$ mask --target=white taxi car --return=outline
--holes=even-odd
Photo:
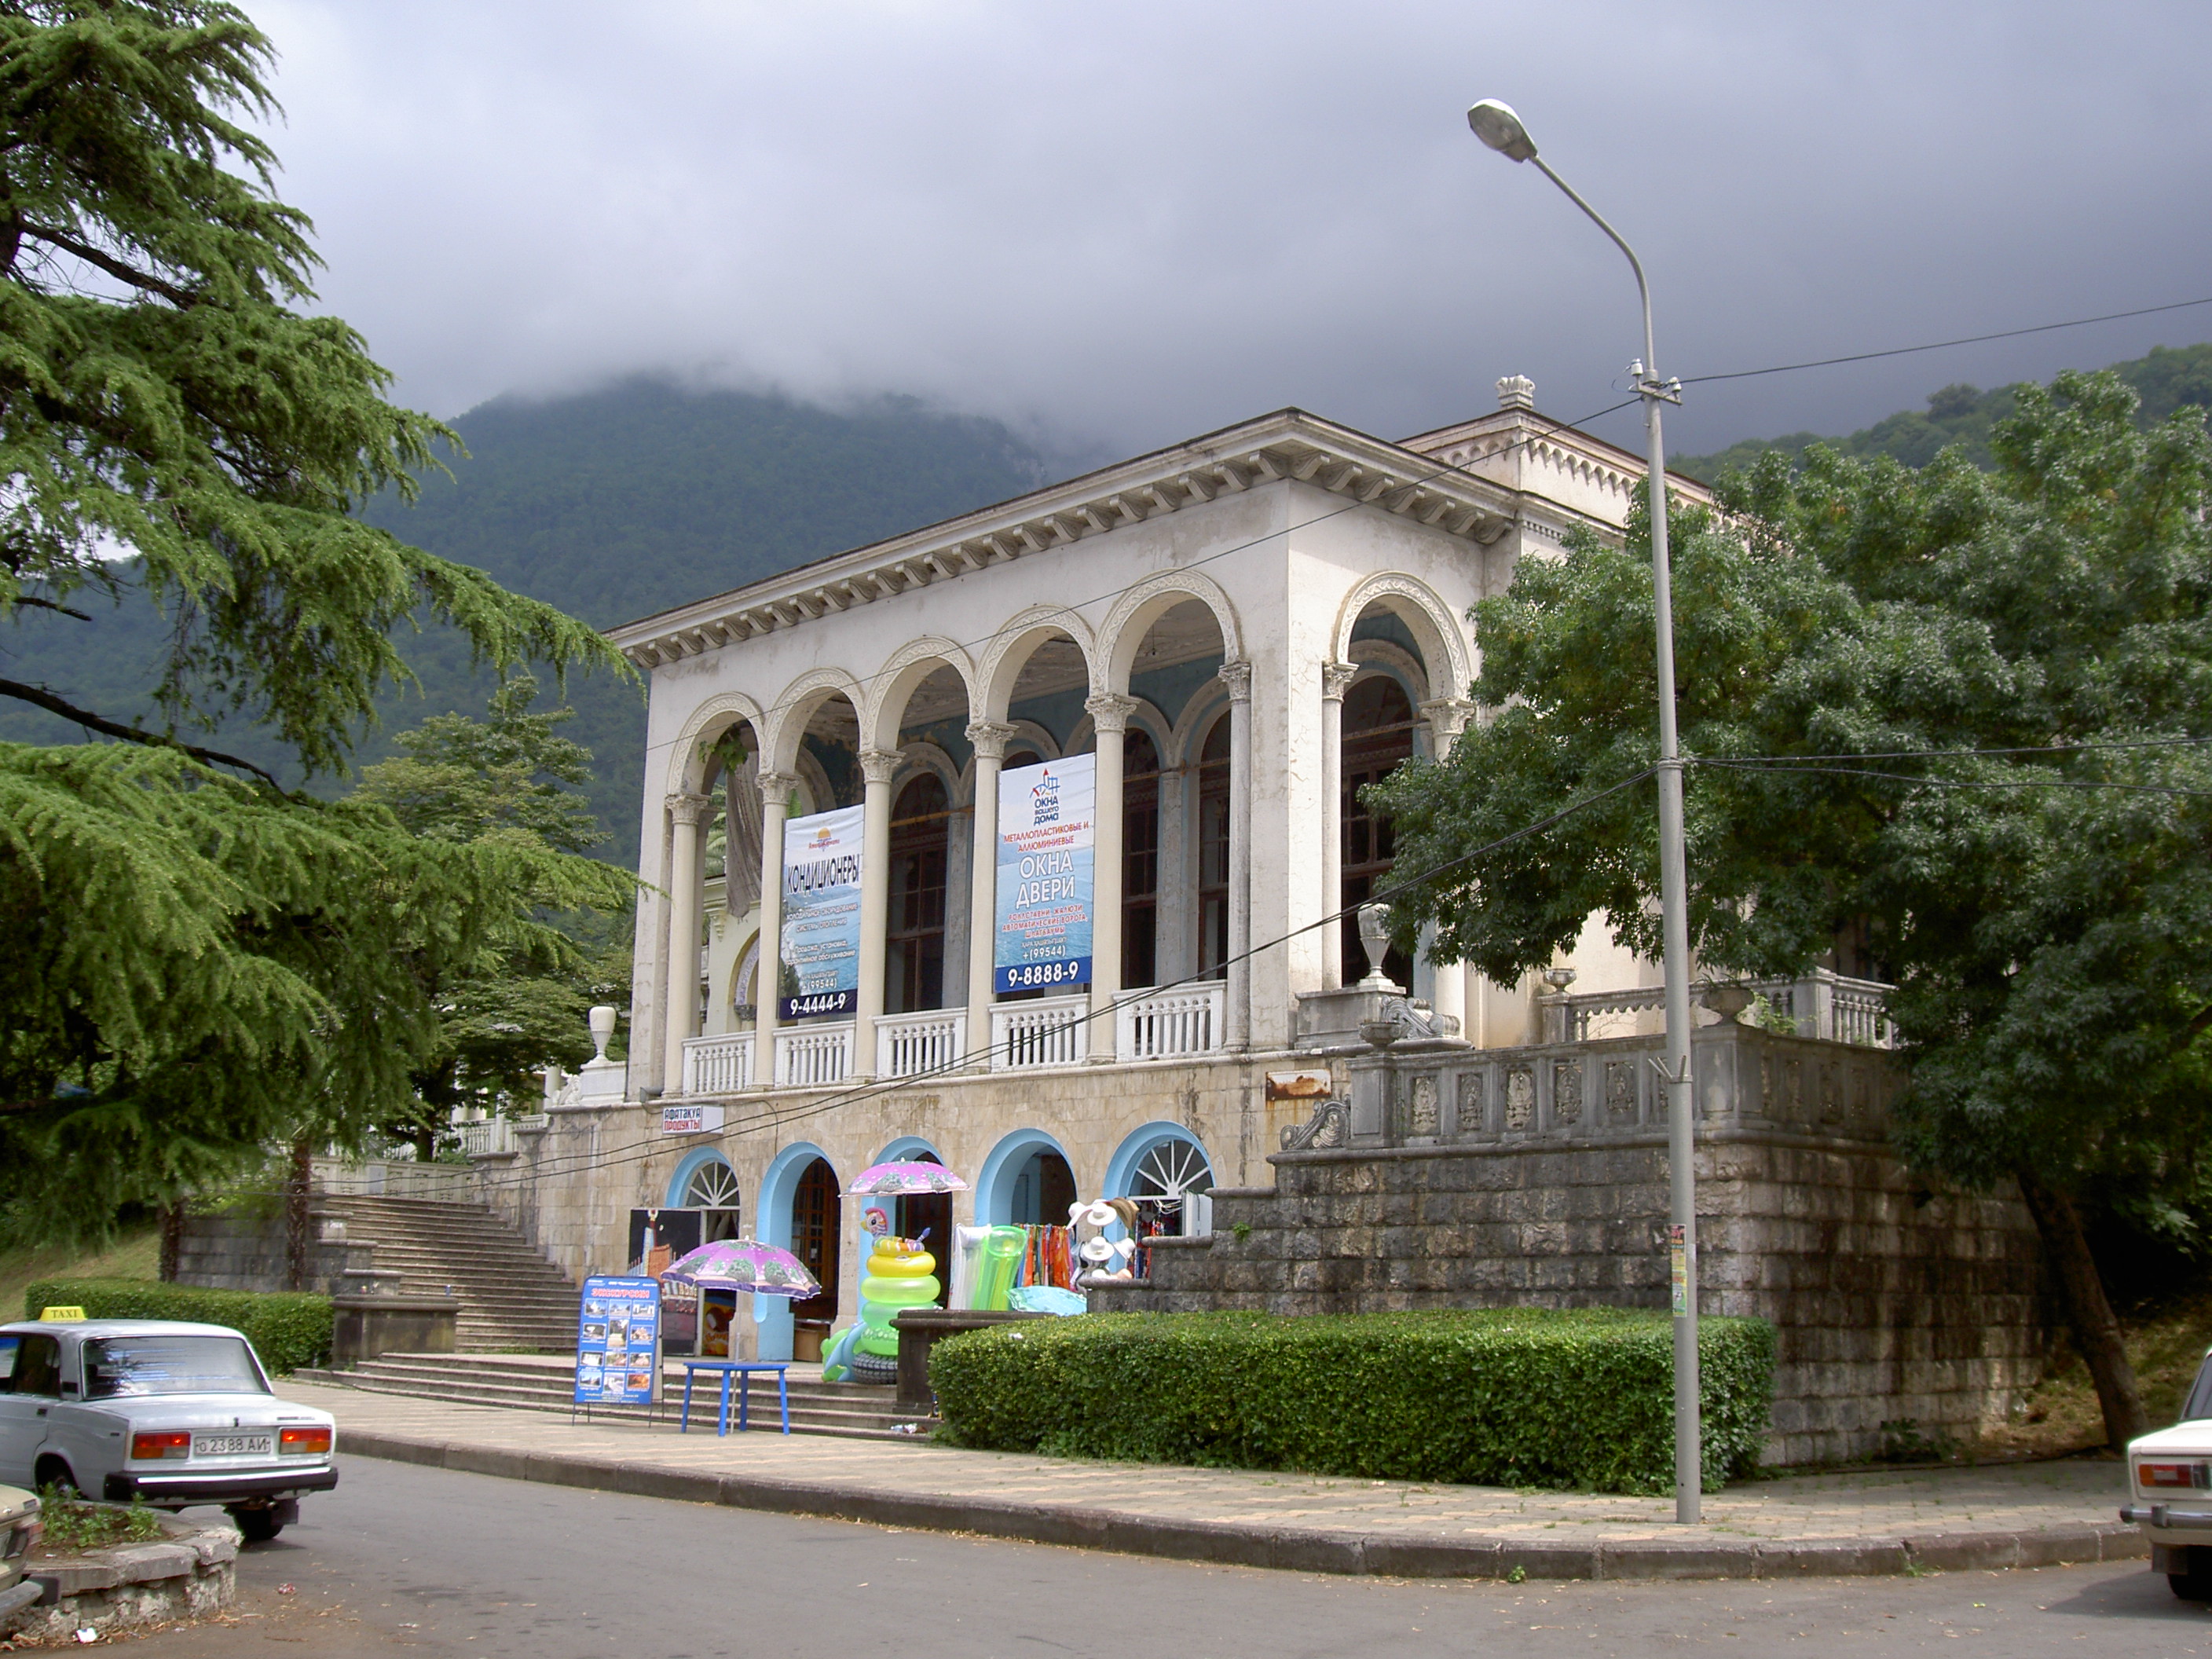
[[[2127,1453],[2133,1502],[2119,1510],[2121,1522],[2139,1525],[2152,1547],[2152,1571],[2165,1573],[2176,1595],[2191,1601],[2212,1601],[2212,1354],[2208,1354],[2191,1387],[2178,1424],[2130,1442]]]
[[[0,1324],[0,1481],[38,1488],[52,1483],[114,1502],[138,1498],[158,1508],[222,1505],[250,1542],[272,1539],[296,1516],[299,1495],[335,1486],[334,1420],[329,1413],[277,1399],[249,1341],[237,1330],[215,1325],[139,1320],[46,1321]]]

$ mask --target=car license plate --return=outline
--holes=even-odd
[[[273,1456],[273,1436],[264,1433],[253,1434],[194,1434],[191,1449],[193,1457],[254,1456]]]

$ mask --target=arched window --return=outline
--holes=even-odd
[[[1231,717],[1225,712],[1214,721],[1201,746],[1198,771],[1197,827],[1199,878],[1199,964],[1201,975],[1224,979],[1229,945]]]
[[[740,1190],[732,1168],[725,1161],[718,1158],[702,1164],[689,1178],[683,1198],[684,1206],[727,1210],[734,1216],[740,1204]]]
[[[1357,916],[1350,910],[1386,884],[1394,860],[1395,840],[1390,820],[1359,802],[1360,790],[1387,777],[1413,753],[1414,713],[1409,696],[1395,678],[1372,672],[1352,686],[1343,703],[1341,753],[1341,904],[1348,910],[1342,921],[1343,959],[1347,981],[1364,975],[1366,959],[1359,937]],[[1401,987],[1411,988],[1413,963],[1395,946],[1385,960],[1384,973]]]
[[[1123,946],[1121,982],[1126,988],[1148,987],[1157,982],[1157,926],[1160,835],[1160,767],[1158,751],[1149,734],[1132,727],[1124,735]]]
[[[945,787],[934,773],[924,772],[905,786],[897,797],[890,829],[890,879],[884,996],[884,1012],[896,1014],[944,1006],[944,945],[946,905],[950,803]]]

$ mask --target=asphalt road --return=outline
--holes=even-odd
[[[2212,1656],[2212,1611],[2181,1605],[2142,1564],[1905,1578],[1647,1584],[1520,1584],[1359,1580],[1201,1565],[610,1495],[349,1458],[337,1492],[305,1501],[302,1522],[240,1557],[239,1601],[221,1620],[127,1643],[146,1659],[241,1659],[297,1651],[331,1659],[420,1654],[550,1659],[780,1659],[785,1655],[841,1659],[1030,1659],[1056,1654],[1213,1659],[1496,1655],[1595,1659],[1674,1650],[1868,1656],[1976,1650],[2009,1659],[2043,1655]]]

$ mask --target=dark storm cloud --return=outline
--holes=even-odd
[[[1605,404],[1639,340],[1626,266],[1538,173],[1482,150],[1462,121],[1476,96],[1514,102],[1553,162],[1638,246],[1656,284],[1662,367],[1687,376],[2212,295],[2205,216],[2212,106],[2200,93],[2212,11],[2196,5],[1281,4],[865,3],[526,4],[286,0],[250,7],[280,46],[286,195],[314,215],[327,259],[324,300],[365,331],[411,401],[447,414],[509,389],[557,389],[642,368],[829,398],[896,390],[1028,422],[1075,444],[1129,451],[1291,402],[1395,436],[1490,406],[1496,376],[1531,374],[1546,410],[1571,418]],[[1688,449],[1793,428],[1849,428],[1958,379],[1991,384],[2212,336],[2206,311],[1698,392],[1674,430]]]

